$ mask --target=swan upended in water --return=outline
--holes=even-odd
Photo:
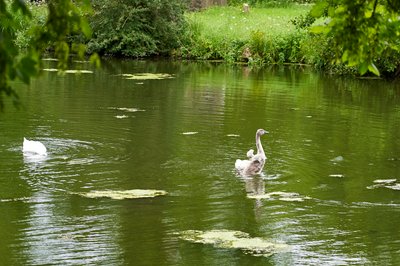
[[[263,129],[258,129],[256,133],[256,142],[257,152],[255,155],[253,149],[250,149],[246,154],[249,159],[250,160],[243,160],[237,159],[235,163],[235,167],[238,172],[243,175],[248,176],[258,174],[261,172],[264,166],[266,159],[266,158],[260,139],[261,136],[268,133],[269,132]]]
[[[42,155],[47,155],[47,150],[45,146],[41,142],[37,141],[31,141],[24,138],[23,145],[23,153],[28,153]]]

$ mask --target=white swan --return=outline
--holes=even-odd
[[[249,160],[243,160],[237,159],[235,163],[235,167],[238,172],[242,175],[247,176],[249,176],[257,174],[261,172],[264,166],[266,159],[266,158],[260,139],[261,135],[267,134],[269,132],[263,129],[258,129],[256,133],[256,142],[257,152],[254,156],[254,151],[255,150],[251,149],[247,152],[247,158],[248,156]]]
[[[24,138],[23,145],[23,152],[25,153],[29,153],[41,155],[47,155],[47,150],[46,148],[41,142],[37,141],[31,141]]]

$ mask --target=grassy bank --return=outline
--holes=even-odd
[[[233,63],[243,62],[254,65],[294,63],[295,64],[309,64],[319,68],[328,68],[335,71],[346,72],[352,72],[352,69],[332,64],[333,54],[330,50],[328,38],[309,34],[307,29],[298,26],[296,22],[303,21],[312,5],[293,5],[282,8],[277,7],[267,8],[251,8],[249,13],[244,13],[240,7],[214,7],[204,11],[185,14],[188,26],[184,40],[181,47],[174,55],[188,59],[217,60]]]
[[[203,11],[186,14],[187,27],[186,34],[182,42],[181,48],[175,51],[174,55],[183,58],[201,60],[220,60],[231,63],[247,63],[254,66],[260,66],[268,64],[307,64],[327,72],[338,74],[359,74],[356,66],[350,67],[342,64],[335,58],[337,51],[334,51],[332,38],[326,35],[314,34],[309,31],[310,25],[323,24],[324,20],[315,21],[307,15],[312,7],[312,5],[291,4],[284,7],[256,8],[251,7],[249,13],[243,13],[241,7],[214,7]],[[400,51],[388,49],[379,57],[373,60],[383,76],[393,77],[398,68],[400,60]]]
[[[300,50],[300,43],[304,40],[305,30],[297,29],[291,21],[296,17],[307,14],[311,6],[299,5],[294,5],[289,8],[251,8],[250,13],[245,13],[238,7],[214,7],[201,12],[191,13],[187,14],[186,17],[188,24],[187,34],[179,53],[180,57],[194,59],[217,59],[229,62],[239,62],[244,61],[253,64],[278,63],[304,63],[303,56]]]

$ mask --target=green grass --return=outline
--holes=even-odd
[[[293,5],[288,8],[251,8],[249,13],[243,13],[241,7],[213,7],[201,12],[190,13],[186,15],[187,20],[190,25],[200,31],[203,36],[211,38],[221,38],[221,37],[232,40],[236,39],[240,39],[244,40],[249,39],[252,32],[258,31],[262,32],[267,36],[287,35],[294,32],[296,30],[294,25],[289,20],[301,15],[305,15],[310,10],[311,6],[309,5]]]
[[[189,13],[185,15],[188,23],[187,34],[177,55],[183,58],[211,60],[222,60],[231,63],[247,61],[250,64],[260,65],[274,63],[304,63],[304,57],[300,48],[302,40],[306,38],[305,31],[295,27],[295,25],[290,21],[299,16],[307,14],[311,7],[310,5],[291,5],[287,7],[261,8],[251,8],[249,13],[243,13],[241,8],[237,7],[213,7],[201,12]],[[244,56],[244,51],[250,51],[252,56]]]

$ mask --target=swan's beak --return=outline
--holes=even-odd
[[[263,134],[269,134],[269,132],[265,130],[264,130]]]

